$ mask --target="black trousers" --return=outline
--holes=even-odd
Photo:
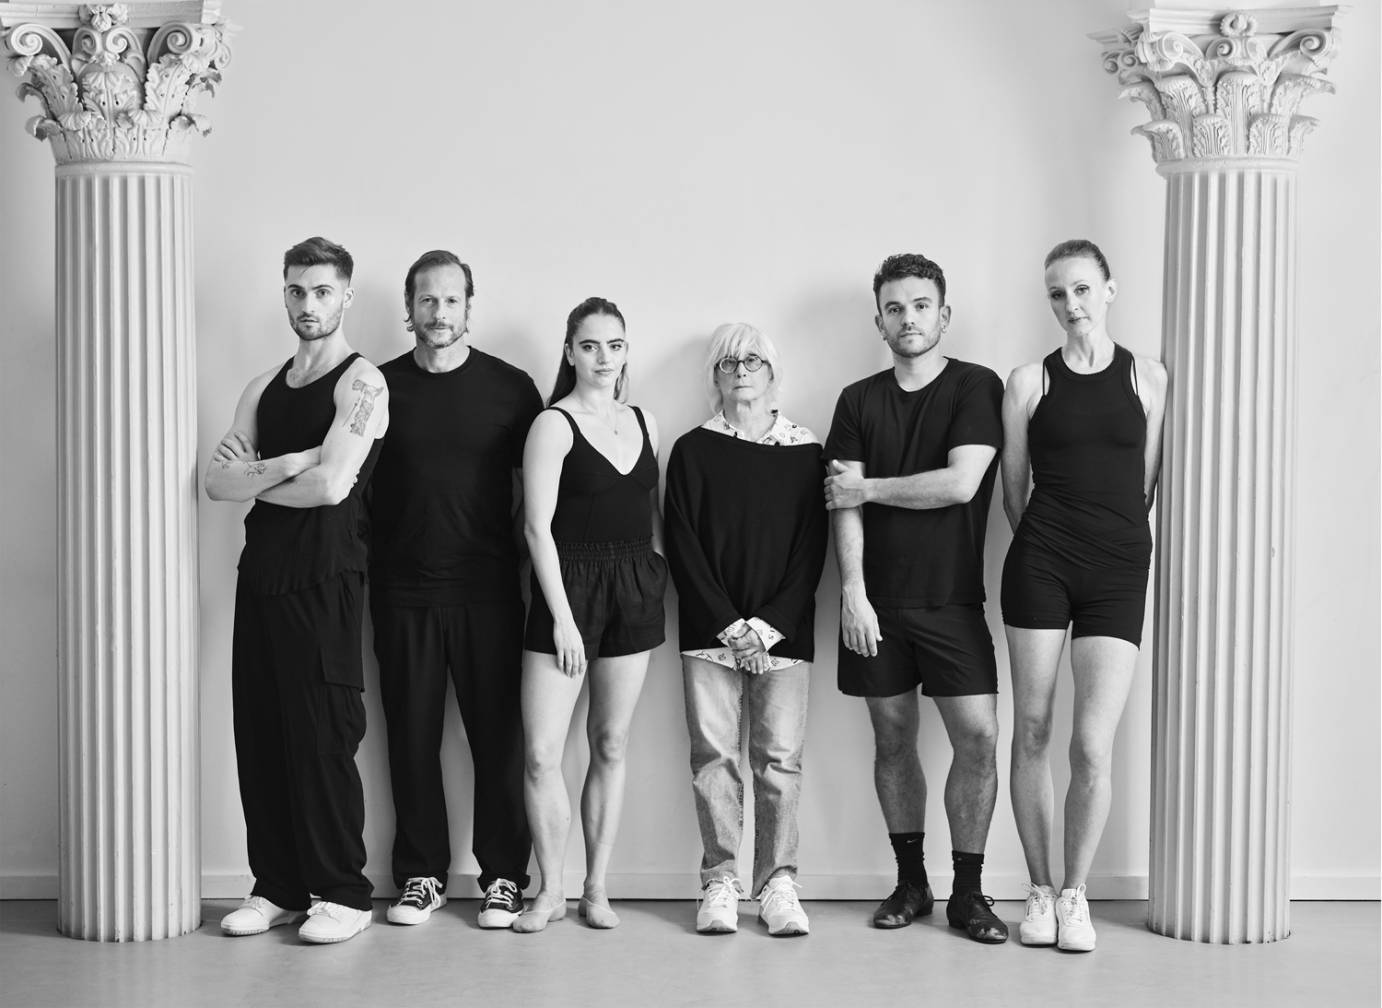
[[[474,765],[473,852],[479,865],[482,890],[499,877],[527,886],[531,840],[523,799],[523,739],[520,702],[523,607],[516,593],[512,601],[427,607],[394,606],[374,596],[371,600],[375,650],[380,669],[380,693],[387,726],[389,761],[396,821],[391,869],[399,887],[410,877],[433,876],[446,886],[452,856],[440,758],[448,674],[455,691]]]
[[[249,864],[256,881],[252,893],[290,910],[307,909],[310,893],[328,901],[362,910],[371,908],[371,886],[363,873],[367,853],[363,841],[364,797],[354,757],[365,730],[362,659],[363,573],[350,571],[298,592],[284,595],[255,595],[238,586],[233,633],[232,684],[234,729],[240,792],[246,824]]]

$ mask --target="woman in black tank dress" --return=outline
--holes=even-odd
[[[512,923],[513,930],[534,933],[565,914],[564,859],[571,809],[561,766],[571,718],[585,678],[591,683],[587,729],[591,757],[581,803],[587,874],[578,912],[592,928],[613,928],[619,923],[606,895],[606,874],[623,803],[625,743],[652,649],[664,641],[663,593],[668,575],[665,562],[652,545],[658,475],[656,426],[651,416],[621,402],[626,381],[627,343],[623,318],[613,302],[591,297],[573,310],[568,319],[562,361],[549,405],[532,423],[524,455],[524,525],[533,565],[532,595],[523,656],[522,710],[525,735],[525,799],[542,885],[531,906]]]
[[[1115,732],[1129,692],[1141,638],[1151,546],[1147,516],[1159,467],[1161,428],[1167,381],[1165,368],[1155,360],[1135,356],[1110,338],[1105,317],[1117,290],[1102,252],[1089,241],[1063,242],[1047,256],[1045,278],[1049,303],[1066,333],[1065,345],[1041,361],[1015,369],[1007,385],[1003,409],[1005,441],[1002,457],[1004,507],[1015,533],[1003,570],[1002,607],[1012,669],[1014,716],[1010,794],[1030,876],[1025,919],[1019,929],[1022,943],[1088,952],[1096,946],[1084,886],[1110,807],[1110,764]],[[1053,796],[1048,750],[1056,676],[1068,626],[1075,691],[1070,783],[1064,810],[1064,880],[1057,894],[1049,865]]]

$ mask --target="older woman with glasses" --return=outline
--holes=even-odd
[[[678,439],[669,458],[665,505],[668,560],[679,595],[679,627],[694,795],[704,850],[700,876],[702,892],[695,925],[702,934],[737,930],[737,904],[742,891],[737,864],[743,817],[741,754],[745,734],[753,783],[755,832],[752,892],[760,901],[759,916],[772,936],[805,935],[810,923],[796,896],[797,816],[810,669],[814,654],[814,595],[826,554],[827,518],[819,490],[823,472],[820,441],[806,428],[790,422],[773,408],[781,380],[780,357],[770,340],[749,324],[722,324],[712,335],[704,372],[715,416]]]

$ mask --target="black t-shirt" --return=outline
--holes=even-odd
[[[950,358],[945,367],[927,386],[911,392],[900,389],[891,368],[846,387],[839,397],[825,449],[825,459],[863,462],[867,478],[906,476],[946,467],[950,450],[961,445],[986,445],[1002,449],[1001,406],[1004,386],[989,368]],[[874,606],[911,608],[984,602],[983,547],[997,464],[996,456],[970,502],[933,509],[910,509],[871,503],[863,505],[865,586]]]
[[[417,365],[411,350],[380,367],[390,389],[390,421],[376,469],[370,500],[372,531],[370,575],[372,593],[393,605],[447,605],[509,598],[518,592],[518,557],[514,538],[512,470],[521,467],[524,443],[531,422],[541,408],[541,398],[527,373],[473,347],[462,366],[446,373],[429,373]]]

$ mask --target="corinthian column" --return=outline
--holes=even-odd
[[[1158,172],[1167,179],[1162,353],[1171,378],[1159,506],[1155,620],[1152,794],[1148,927],[1161,934],[1210,943],[1266,942],[1288,937],[1294,418],[1296,169],[1303,141],[1315,121],[1297,113],[1304,96],[1333,89],[1321,74],[1335,50],[1334,7],[1278,7],[1226,13],[1158,7],[1135,15],[1132,28],[1093,37],[1105,45],[1105,65],[1150,112],[1150,122],[1133,130],[1149,138]]]
[[[60,772],[59,929],[74,938],[116,941],[162,938],[186,933],[200,925],[198,764],[195,395],[190,137],[209,128],[191,108],[197,92],[209,89],[229,56],[213,2],[89,6],[0,3],[0,42],[23,95],[37,97],[42,109],[27,125],[35,137],[49,142],[56,158],[56,291],[58,506],[58,665]]]

